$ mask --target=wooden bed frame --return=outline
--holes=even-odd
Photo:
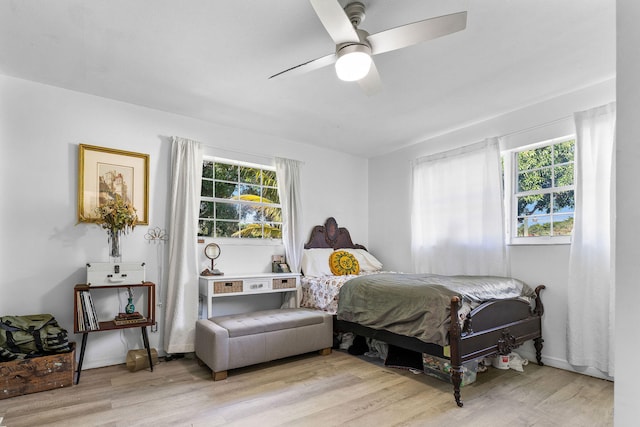
[[[484,303],[472,310],[467,316],[462,327],[459,322],[451,322],[449,334],[449,355],[445,354],[445,348],[436,344],[424,342],[414,337],[407,337],[383,330],[377,330],[351,322],[339,320],[334,315],[334,331],[351,332],[358,335],[374,338],[402,348],[450,359],[452,368],[451,373],[455,399],[458,406],[463,407],[460,392],[462,379],[463,363],[477,358],[500,354],[505,356],[528,340],[534,340],[537,363],[543,365],[541,358],[543,343],[541,331],[541,320],[544,310],[540,295],[545,286],[540,284],[535,290],[535,307],[532,309],[528,302],[518,299],[493,300]],[[338,226],[335,218],[329,217],[323,226],[314,227],[305,249],[318,248],[355,248],[366,249],[363,245],[353,244],[349,233],[346,229]],[[451,298],[451,310],[452,318],[457,318],[461,300],[457,295]]]

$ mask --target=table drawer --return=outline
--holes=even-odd
[[[213,291],[214,289],[214,294],[228,293],[243,292],[243,280],[238,280],[236,281],[215,281]]]
[[[279,278],[273,279],[272,285],[274,290],[275,289],[283,289],[296,288],[296,278],[292,277],[288,278]]]
[[[265,278],[265,279],[244,279],[244,292],[251,292],[270,291],[271,289],[269,280]]]

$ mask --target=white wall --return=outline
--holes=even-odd
[[[573,132],[571,116],[574,112],[605,104],[615,99],[615,80],[611,79],[572,93],[565,94],[474,125],[439,135],[421,143],[389,154],[370,159],[369,172],[369,248],[383,263],[386,269],[408,272],[413,271],[410,247],[410,212],[411,160],[422,156],[477,142],[489,137],[509,135],[507,142],[511,146],[529,141],[533,142]],[[543,335],[544,339],[543,360],[546,364],[571,370],[566,360],[566,343],[565,339],[569,245],[555,245],[551,246],[510,246],[511,275],[532,285],[545,284],[547,288],[541,296],[546,309],[543,321]],[[534,355],[533,347],[529,344],[521,349],[528,358]],[[597,371],[588,373],[598,375]]]
[[[233,129],[176,115],[0,75],[0,153],[2,209],[0,215],[0,315],[50,313],[72,333],[73,285],[85,282],[85,266],[87,262],[108,261],[106,232],[93,224],[76,224],[78,144],[82,143],[150,154],[150,203],[149,226],[139,226],[122,240],[123,261],[146,261],[148,280],[156,282],[165,276],[163,259],[169,249],[149,243],[143,238],[149,227],[167,228],[167,192],[170,175],[170,137],[174,135],[202,141],[208,154],[224,153],[245,158],[254,156],[266,163],[273,155],[304,161],[302,173],[304,226],[309,231],[314,224],[322,224],[328,216],[335,216],[339,223],[350,228],[355,239],[367,244],[367,163],[365,159],[237,129]],[[93,333],[89,336],[84,368],[125,362],[126,350],[142,346],[139,330]],[[271,253],[283,253],[282,247],[269,244],[242,246],[221,242],[223,252],[219,264],[222,271],[232,273],[269,271]],[[162,350],[161,333],[151,333],[151,346]],[[114,315],[122,304],[114,295],[111,300]],[[156,311],[162,328],[162,306]],[[346,181],[350,183],[348,190],[341,184]],[[119,300],[127,302],[123,294]],[[202,267],[207,264],[202,256]],[[80,336],[71,336],[79,342]],[[162,295],[166,285],[162,283]]]
[[[638,224],[640,220],[640,201],[638,185],[638,166],[640,162],[640,128],[638,124],[638,106],[640,99],[640,51],[637,44],[640,39],[640,2],[617,0],[617,148],[616,191],[617,195],[616,212],[617,219],[616,248],[616,340],[615,357],[616,381],[614,387],[614,425],[619,426],[638,426],[638,362],[637,357],[640,352],[640,342],[638,338],[637,314],[640,297],[640,287],[638,281],[640,274],[640,247],[638,243]]]

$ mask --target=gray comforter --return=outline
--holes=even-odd
[[[458,294],[463,300],[462,317],[480,303],[493,299],[502,299],[518,297],[529,298],[535,297],[533,290],[523,282],[513,278],[485,276],[444,276],[428,274],[408,274],[383,273],[357,277],[346,282],[340,290],[337,318],[377,329],[382,329],[402,335],[415,337],[423,341],[444,346],[448,344],[448,333],[450,326],[450,308],[451,298]]]

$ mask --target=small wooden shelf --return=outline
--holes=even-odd
[[[74,287],[74,333],[82,333],[82,340],[76,378],[76,384],[79,382],[87,340],[88,334],[91,333],[133,328],[141,328],[143,341],[149,360],[150,370],[153,371],[153,366],[147,331],[147,327],[155,325],[155,284],[151,282],[141,282],[143,283],[108,285],[95,285],[79,284]],[[78,293],[84,291],[88,291],[92,293],[92,298],[95,297],[94,291],[118,290],[118,289],[143,288],[147,290],[146,307],[146,311],[142,314],[147,316],[147,320],[143,322],[120,325],[116,325],[113,320],[99,320],[98,323],[99,328],[91,330],[78,330],[79,321],[78,316]]]
[[[117,325],[112,321],[99,321],[99,330],[89,331],[85,332],[95,332],[106,331],[110,330],[123,329],[135,327],[142,327],[153,326],[155,323],[155,321],[146,320],[148,321],[128,324],[122,325]]]

